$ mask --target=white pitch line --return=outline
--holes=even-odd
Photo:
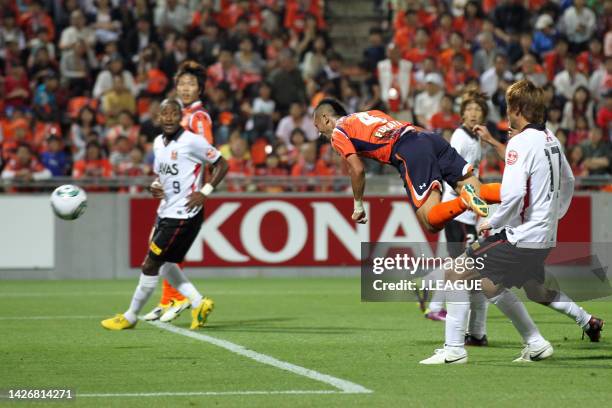
[[[254,296],[281,296],[294,295],[313,296],[336,295],[350,295],[359,294],[358,289],[354,291],[347,290],[311,291],[212,291],[209,293],[213,296],[219,295]],[[0,293],[0,298],[18,298],[57,297],[79,297],[118,296],[129,296],[133,294],[133,291],[99,291],[95,292],[42,292],[20,293],[13,292],[7,293]]]
[[[75,397],[103,398],[108,397],[154,397],[177,396],[221,396],[244,395],[290,395],[313,394],[341,394],[344,392],[329,390],[287,390],[283,391],[233,391],[217,392],[213,391],[191,392],[166,392],[144,393],[101,393],[83,394],[77,393]]]
[[[345,393],[371,393],[372,391],[358,384],[322,373],[274,358],[270,356],[247,349],[240,345],[197,332],[177,327],[167,323],[163,323],[155,321],[148,321],[146,322],[158,328],[218,346],[236,354],[244,356],[261,363],[265,364],[330,385]]]
[[[68,319],[91,319],[100,318],[103,316],[81,316],[71,315],[69,316],[22,316],[18,317],[12,316],[0,316],[0,321],[5,320],[45,320]]]

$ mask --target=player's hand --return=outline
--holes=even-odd
[[[484,222],[478,226],[478,234],[481,235],[487,231],[491,230],[492,228],[488,221],[486,221]]]
[[[154,198],[163,199],[165,195],[164,196],[164,191],[163,187],[159,181],[156,180],[150,185],[149,190]]]
[[[477,125],[472,128],[472,131],[478,135],[482,141],[486,142],[484,143],[492,144],[496,141],[488,130],[486,126],[482,125]]]
[[[368,220],[366,215],[365,211],[361,211],[356,209],[353,213],[351,218],[356,222],[360,224],[366,224]]]
[[[187,197],[187,201],[186,206],[187,210],[190,212],[194,209],[202,206],[206,200],[206,196],[197,190]]]

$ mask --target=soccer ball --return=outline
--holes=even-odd
[[[51,206],[55,214],[60,218],[66,220],[73,220],[79,218],[84,212],[87,206],[87,197],[85,191],[79,187],[74,185],[62,185],[54,190],[51,196]]]

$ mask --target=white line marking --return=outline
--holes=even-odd
[[[352,295],[359,294],[359,290],[357,287],[354,291],[348,290],[332,290],[322,291],[318,290],[306,291],[247,291],[213,291],[207,292],[213,297],[217,295],[256,296],[280,296],[295,295],[312,296],[337,295]],[[0,298],[11,298],[64,297],[68,297],[72,298],[76,297],[121,296],[129,296],[133,294],[133,291],[99,291],[95,292],[42,292],[20,293],[16,292],[4,293],[0,293]]]
[[[285,391],[235,391],[217,392],[213,391],[191,392],[167,392],[145,393],[101,393],[83,394],[77,393],[76,397],[106,398],[104,397],[153,397],[176,396],[220,396],[243,395],[275,395],[292,394],[296,395],[301,394],[340,394],[344,392],[329,390],[287,390]]]
[[[197,332],[177,327],[167,323],[153,321],[147,323],[164,330],[209,343],[225,349],[229,351],[249,358],[261,363],[269,365],[299,375],[321,382],[331,385],[345,393],[371,393],[372,391],[358,384],[309,369],[290,363],[276,359],[276,358],[247,349],[240,345]]]
[[[19,317],[11,316],[0,316],[0,321],[5,320],[43,320],[66,319],[94,319],[103,317],[101,316],[76,316],[72,315],[70,316],[23,316]]]

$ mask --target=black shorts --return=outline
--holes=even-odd
[[[148,256],[155,261],[178,263],[182,262],[185,256],[198,234],[200,230],[203,220],[203,212],[201,209],[196,215],[191,218],[186,219],[158,218],[155,227],[152,239],[149,245],[149,249]]]
[[[398,171],[404,182],[404,186],[407,192],[412,206],[416,211],[425,202],[433,189],[442,190],[442,181],[446,181],[454,188],[470,169],[469,165],[443,137],[435,133],[412,130],[403,134],[393,147],[391,157],[391,163]]]
[[[528,280],[534,280],[539,283],[545,283],[545,270],[544,263],[552,248],[535,249],[531,248],[519,248],[507,241],[506,232],[502,231],[478,241],[469,246],[466,251],[466,255],[473,258],[481,258],[484,267],[480,269],[476,268],[482,277],[488,278],[496,284],[500,284],[508,288],[514,287],[521,288]]]
[[[478,236],[475,226],[463,223],[455,220],[452,220],[443,227],[447,242],[447,249],[450,257],[456,258],[465,252],[466,248],[476,240]]]

